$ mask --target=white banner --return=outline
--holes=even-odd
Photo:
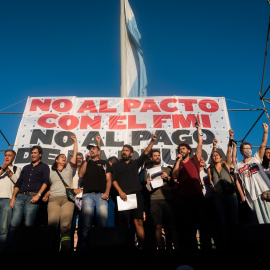
[[[203,97],[159,96],[155,97],[135,98],[89,98],[67,97],[29,97],[25,109],[18,131],[14,147],[17,154],[15,162],[19,167],[31,162],[29,151],[33,145],[40,145],[44,151],[42,161],[52,166],[54,159],[60,152],[70,156],[73,148],[73,142],[69,135],[76,135],[78,139],[78,151],[84,155],[88,152],[86,145],[94,143],[97,135],[101,135],[101,158],[106,159],[112,156],[121,157],[122,145],[129,144],[133,146],[135,152],[133,158],[138,157],[143,149],[148,145],[152,133],[156,133],[158,138],[153,148],[161,150],[162,166],[170,166],[174,164],[178,144],[183,142],[188,144],[195,150],[197,145],[197,131],[195,127],[196,116],[201,124],[203,134],[203,156],[209,163],[209,158],[212,148],[212,142],[215,136],[218,140],[218,144],[223,156],[226,152],[229,135],[230,124],[226,104],[224,97]]]

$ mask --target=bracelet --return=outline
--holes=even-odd
[[[201,130],[198,130],[199,135],[202,136],[203,136],[203,134]]]

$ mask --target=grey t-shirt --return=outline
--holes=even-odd
[[[172,191],[170,187],[166,181],[164,181],[164,185],[161,187],[153,190],[150,195],[151,200],[163,200],[161,199],[171,200],[173,199],[172,192]],[[166,172],[168,175],[169,177],[171,174],[171,169],[167,167],[161,167],[162,172]],[[145,174],[145,182],[147,182],[147,171]]]
[[[50,181],[51,185],[50,192],[50,196],[66,196],[66,190],[64,185],[56,171],[51,170],[50,175]],[[72,189],[73,187],[73,169],[75,165],[75,164],[72,163],[70,161],[67,165],[60,173],[62,176],[67,185],[69,185]]]

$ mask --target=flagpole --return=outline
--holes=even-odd
[[[125,0],[120,0],[121,9],[120,14],[120,44],[121,64],[121,81],[120,96],[123,97],[127,97],[126,80],[126,31],[125,12],[125,7],[124,9]]]

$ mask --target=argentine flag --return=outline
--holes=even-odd
[[[125,8],[126,30],[127,31],[126,38],[126,68],[125,66],[126,74],[127,97],[140,97],[147,96],[147,89],[146,91],[147,82],[146,71],[143,58],[143,52],[139,41],[141,36],[137,27],[136,21],[132,10],[129,4],[128,0],[125,0]]]

